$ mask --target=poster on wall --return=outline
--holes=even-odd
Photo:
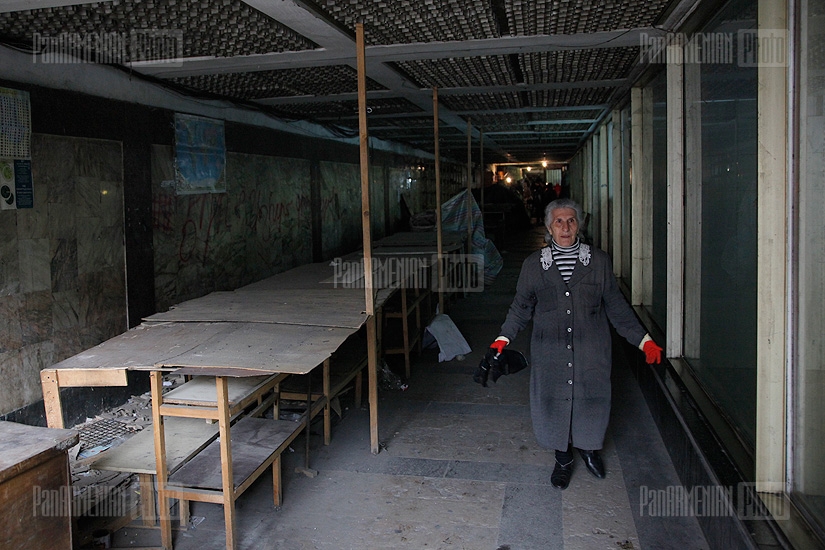
[[[226,153],[223,121],[191,115],[175,113],[175,185],[177,194],[217,193],[226,192],[225,158]]]
[[[0,158],[0,209],[33,208],[33,189],[31,171],[31,161],[27,159],[7,159]]]
[[[31,125],[30,100],[28,92],[0,87],[0,209],[33,208],[33,191],[31,171]]]

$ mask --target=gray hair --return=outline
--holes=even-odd
[[[569,198],[561,198],[552,201],[547,205],[544,211],[544,218],[545,228],[549,227],[549,224],[552,223],[552,214],[555,210],[567,208],[573,209],[576,213],[576,217],[580,231],[583,228],[584,218],[581,206],[575,201]],[[545,235],[545,242],[550,243],[552,237],[548,228]]]

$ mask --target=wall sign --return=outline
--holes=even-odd
[[[31,125],[30,100],[28,92],[4,88],[0,88],[0,209],[33,208],[33,190],[31,166]]]

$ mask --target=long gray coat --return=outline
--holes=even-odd
[[[533,428],[539,444],[548,449],[566,450],[572,433],[573,447],[590,450],[601,449],[610,414],[611,398],[610,376],[612,359],[609,323],[633,345],[638,346],[646,333],[619,289],[613,273],[609,256],[603,251],[583,245],[569,282],[565,283],[555,263],[544,269],[541,250],[530,255],[523,264],[517,285],[516,293],[500,334],[512,340],[532,319],[530,399]]]

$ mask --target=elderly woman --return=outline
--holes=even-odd
[[[540,446],[555,450],[556,463],[550,481],[557,488],[566,489],[572,476],[574,457],[569,444],[578,449],[588,470],[599,479],[606,475],[598,450],[602,448],[611,406],[611,324],[621,336],[645,352],[647,363],[660,363],[662,350],[648,335],[619,289],[607,254],[580,241],[577,235],[583,216],[580,206],[571,199],[558,199],[548,204],[544,213],[548,245],[532,254],[523,262],[514,298],[499,336],[492,344],[488,354],[498,354],[532,319],[530,399],[533,429]]]

